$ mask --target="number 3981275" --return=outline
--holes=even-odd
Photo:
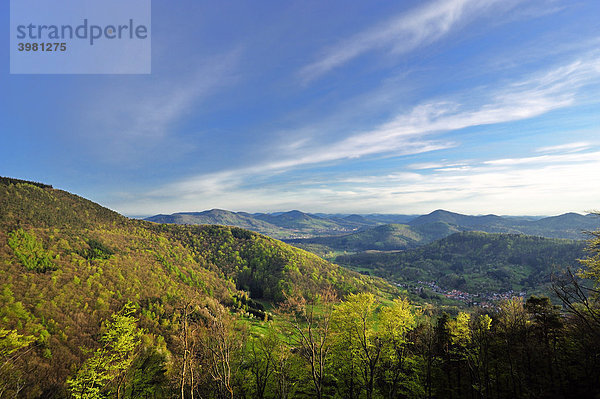
[[[67,50],[66,43],[26,43],[20,42],[22,43],[18,43],[18,51],[46,51],[44,52],[61,51],[63,52]]]

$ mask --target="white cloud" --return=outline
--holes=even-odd
[[[490,160],[461,169],[435,171],[416,178],[411,176],[372,176],[362,184],[342,185],[337,196],[330,194],[335,200],[330,204],[322,204],[332,211],[339,210],[358,212],[426,213],[439,208],[444,208],[466,213],[526,214],[556,214],[571,210],[581,212],[592,209],[597,209],[600,196],[600,178],[593,172],[600,169],[600,152],[589,152],[579,157],[563,154],[559,156],[545,158],[543,163],[530,161],[532,157],[524,157],[522,162],[516,162],[512,165],[506,165],[499,160]],[[351,188],[354,195],[348,199],[341,193]],[[337,186],[333,180],[329,185],[334,192]],[[310,197],[305,203],[312,203]]]
[[[417,170],[438,169],[456,167],[460,167],[468,165],[466,162],[454,162],[442,161],[440,162],[414,163],[414,164],[407,165],[407,169]]]
[[[487,15],[494,10],[496,16],[513,7],[520,1],[512,0],[437,0],[402,14],[385,23],[359,33],[349,39],[338,44],[325,53],[316,61],[302,68],[299,75],[306,81],[310,81],[326,73],[371,50],[385,50],[394,54],[400,54],[408,52],[414,49],[437,41],[459,27],[482,15]]]
[[[561,162],[562,163],[572,163],[585,162],[597,160],[600,160],[600,152],[589,152],[585,153],[567,154],[546,155],[531,157],[516,158],[498,159],[484,162],[483,164],[501,166],[510,166],[530,164],[530,165],[553,164]]]
[[[535,150],[537,152],[544,152],[548,153],[555,152],[564,151],[566,150],[575,152],[584,150],[590,148],[593,144],[586,142],[575,142],[571,143],[563,144],[560,145],[540,147]]]

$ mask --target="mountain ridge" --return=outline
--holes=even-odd
[[[156,222],[182,224],[213,224],[230,225],[245,228],[280,239],[289,240],[311,239],[318,237],[339,237],[355,234],[387,224],[398,224],[410,226],[414,230],[411,234],[420,234],[428,230],[447,231],[447,235],[457,231],[482,231],[490,233],[500,233],[534,235],[550,238],[585,239],[584,231],[591,231],[600,228],[600,219],[593,214],[584,215],[573,212],[547,217],[529,217],[499,216],[494,214],[480,215],[467,215],[439,209],[425,215],[413,216],[409,215],[349,214],[327,214],[323,213],[313,214],[296,210],[272,213],[259,213],[235,212],[218,210],[222,214],[218,217],[210,213],[217,210],[198,212],[185,212],[168,215],[157,215],[144,219]],[[442,238],[445,234],[435,235],[435,239]],[[432,242],[426,238],[422,243]],[[393,221],[403,221],[398,223]]]

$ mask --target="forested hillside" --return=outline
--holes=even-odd
[[[212,209],[212,210],[201,212],[185,212],[168,215],[157,215],[144,219],[157,223],[181,224],[192,225],[212,224],[230,226],[234,226],[258,232],[276,238],[283,236],[287,236],[287,233],[282,233],[280,228],[267,222],[257,219],[248,213],[238,212],[232,212],[224,210]]]
[[[429,214],[421,216],[410,221],[409,225],[414,227],[426,225],[433,223],[445,223],[455,227],[460,231],[481,231],[491,233],[521,234],[539,236],[549,238],[576,239],[586,239],[585,231],[593,231],[600,228],[600,218],[595,214],[582,215],[575,213],[568,213],[561,215],[542,218],[532,220],[528,218],[510,218],[494,215],[472,216],[455,213],[442,210],[437,210]]]
[[[147,350],[159,357],[166,368],[171,355],[177,356],[176,338],[180,331],[181,310],[189,302],[217,305],[264,320],[269,318],[259,300],[277,303],[293,292],[308,295],[327,288],[340,295],[356,292],[385,290],[394,291],[392,287],[330,264],[314,255],[246,230],[219,226],[169,226],[128,219],[94,203],[61,190],[14,180],[3,180],[0,185],[0,315],[2,332],[12,332],[3,339],[26,339],[30,344],[27,353],[20,356],[15,368],[1,371],[8,385],[0,386],[0,392],[12,392],[19,383],[28,396],[52,392],[66,394],[64,381],[88,355],[84,348],[98,348],[102,322],[131,301],[142,327],[146,329]],[[2,354],[4,362],[11,353]]]
[[[585,232],[600,229],[600,218],[596,215],[582,215],[571,213],[558,216],[532,220],[520,218],[506,218],[493,215],[479,216],[470,216],[439,210],[426,215],[418,217],[405,224],[390,224],[373,227],[348,234],[325,237],[319,237],[285,240],[293,245],[329,258],[337,252],[359,252],[371,250],[386,251],[412,249],[432,242],[458,232],[481,231],[479,232],[526,235],[551,238],[582,240],[586,238]]]
[[[434,281],[447,290],[455,289],[475,293],[483,292],[520,291],[537,292],[544,289],[548,290],[552,273],[579,265],[577,260],[584,256],[585,243],[581,241],[563,240],[519,235],[467,232],[454,234],[448,237],[412,250],[392,253],[370,252],[338,256],[335,261],[346,266],[369,270],[372,274],[385,277],[398,282]]]
[[[445,223],[437,222],[414,227],[401,224],[386,224],[351,234],[339,236],[286,240],[289,244],[323,255],[334,252],[360,252],[370,250],[388,251],[415,248],[447,236],[460,230]]]

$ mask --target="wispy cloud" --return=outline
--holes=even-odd
[[[277,203],[274,198],[279,194],[288,199],[295,192],[299,202],[304,203],[302,194],[317,191],[338,203],[340,193],[331,187],[328,194],[323,193],[324,188],[283,188],[275,195],[276,188],[270,188],[273,198],[267,199],[263,194],[265,189],[257,188],[263,181],[267,187],[270,177],[297,168],[370,156],[398,156],[416,154],[449,148],[460,144],[442,140],[437,136],[441,133],[479,126],[512,122],[534,117],[575,104],[579,88],[598,81],[600,77],[600,58],[595,54],[556,68],[531,75],[521,80],[505,84],[488,94],[470,96],[462,95],[465,101],[431,101],[416,106],[408,112],[402,113],[375,127],[331,143],[317,142],[315,137],[299,142],[295,139],[290,146],[281,146],[271,151],[275,155],[247,168],[239,168],[185,178],[147,194],[159,202],[184,204],[211,198],[216,206],[225,206],[229,201],[229,196],[266,199],[265,205]],[[427,174],[435,177],[430,181],[442,183],[439,187],[448,186],[452,196],[467,192],[475,196],[484,180],[481,176],[507,183],[494,189],[499,191],[513,185],[531,184],[523,175],[530,177],[536,174],[536,170],[559,170],[567,176],[582,165],[597,162],[598,153],[543,155],[513,159],[496,159],[474,165],[463,162],[445,162],[428,165],[411,165],[406,168],[411,171],[428,168]],[[429,191],[441,192],[429,182],[418,186],[412,179],[407,190],[418,194],[411,201],[420,203],[418,198],[430,198]],[[361,187],[344,191],[350,199],[365,194],[371,188]],[[480,187],[471,192],[468,184],[459,189],[461,180]],[[573,144],[554,148],[557,151],[573,150]],[[389,198],[397,198],[397,188],[386,193]],[[556,167],[557,162],[570,167]],[[398,177],[407,172],[398,170]]]
[[[592,152],[590,153],[584,153],[552,155],[544,155],[532,157],[512,158],[498,159],[484,162],[486,163],[484,164],[502,166],[511,166],[529,164],[545,164],[561,162],[565,162],[572,163],[592,161],[600,158],[600,153],[596,152]]]
[[[406,53],[421,46],[427,45],[439,40],[454,30],[470,21],[478,16],[489,14],[492,10],[496,10],[496,15],[513,7],[519,1],[513,0],[437,0],[402,14],[385,23],[359,33],[326,51],[319,59],[301,69],[300,76],[305,81],[310,81],[334,69],[367,52],[374,50],[381,50],[396,54]]]
[[[586,142],[575,142],[569,143],[559,145],[551,146],[546,146],[538,148],[535,151],[537,152],[552,153],[552,152],[567,151],[575,152],[584,150],[590,148],[593,144]]]
[[[488,94],[466,96],[466,101],[430,101],[418,105],[408,112],[400,113],[389,121],[367,131],[350,136],[335,143],[329,143],[326,147],[305,141],[303,145],[295,145],[292,151],[287,148],[281,148],[284,152],[288,149],[287,159],[280,164],[274,163],[273,168],[292,166],[379,154],[405,155],[449,148],[458,145],[452,142],[425,139],[426,136],[472,127],[510,122],[531,118],[574,104],[578,91],[582,86],[592,84],[600,80],[600,56],[592,54],[565,65],[532,75],[524,79],[511,83]]]
[[[469,165],[465,162],[454,162],[443,161],[439,162],[417,163],[407,165],[407,169],[415,170],[442,169],[461,167]]]
[[[564,204],[568,204],[571,210],[581,212],[597,207],[597,199],[600,195],[600,189],[590,172],[600,167],[600,152],[592,151],[581,154],[557,154],[553,156],[516,158],[511,160],[503,159],[494,159],[471,165],[465,169],[443,170],[429,175],[417,184],[406,182],[394,198],[421,212],[427,211],[429,205],[437,202],[437,207],[444,207],[471,213],[486,213],[490,212],[512,214],[516,212],[534,214],[553,214],[565,211]]]

